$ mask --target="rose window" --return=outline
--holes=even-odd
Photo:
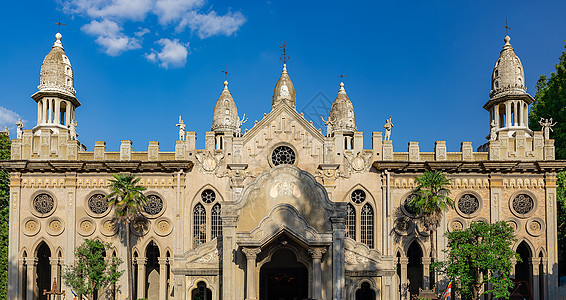
[[[295,163],[295,160],[296,156],[294,150],[287,146],[280,146],[276,148],[275,148],[273,152],[271,157],[273,165],[289,164],[291,165]]]
[[[529,195],[525,194],[519,194],[513,199],[512,206],[515,212],[519,214],[523,215],[527,214],[533,210],[534,206],[534,201]]]
[[[365,201],[366,197],[366,193],[362,190],[360,189],[356,189],[358,190],[353,191],[351,195],[351,199],[354,203],[359,204]]]
[[[105,213],[108,209],[108,202],[104,194],[96,194],[91,196],[88,200],[88,206],[91,211],[96,214],[101,214]]]
[[[209,189],[205,190],[201,193],[201,198],[203,202],[208,204],[214,202],[216,197],[215,192]]]
[[[411,215],[416,215],[417,213],[416,211],[409,203],[418,196],[415,194],[409,194],[411,195],[407,196],[405,201],[403,205],[403,207],[406,212],[407,213]]]
[[[160,213],[162,211],[163,207],[163,201],[159,196],[155,195],[149,195],[148,197],[147,195],[147,200],[146,205],[143,206],[144,211],[148,214],[151,215],[156,215]]]
[[[470,215],[478,211],[480,203],[477,197],[471,194],[465,194],[459,199],[458,204],[458,209],[464,214]]]
[[[39,194],[34,198],[33,202],[33,206],[36,211],[41,214],[46,214],[52,211],[54,207],[54,200],[50,195],[46,194]]]

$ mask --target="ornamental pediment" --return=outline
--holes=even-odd
[[[214,239],[207,243],[199,245],[194,249],[186,252],[184,255],[184,259],[186,263],[186,267],[196,268],[197,267],[218,267],[220,262],[221,252],[221,243],[218,243],[218,239]]]
[[[349,238],[345,238],[345,266],[347,271],[354,271],[358,270],[363,271],[374,271],[387,269],[391,269],[393,262],[391,258],[384,258],[378,250],[371,249],[364,244]]]

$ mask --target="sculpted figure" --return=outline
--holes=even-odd
[[[538,121],[541,126],[544,132],[544,138],[546,139],[550,139],[550,131],[554,132],[553,131],[552,127],[554,127],[557,123],[558,122],[553,122],[553,118],[547,119],[542,118]]]
[[[285,81],[283,81],[283,83],[280,89],[279,97],[287,99],[290,97],[290,93]]]
[[[69,126],[70,139],[72,140],[76,140],[77,138],[76,128],[77,124],[76,120],[72,120]]]
[[[332,132],[333,128],[333,122],[329,119],[327,122],[321,115],[320,117],[322,121],[323,121],[325,126],[327,130],[326,131],[326,136],[330,136]]]
[[[23,123],[20,117],[18,121],[15,125],[16,125],[16,127],[17,139],[21,139],[23,134]]]
[[[497,131],[496,124],[495,120],[492,120],[490,128],[490,140],[496,140],[497,138],[496,129]]]
[[[390,140],[391,134],[391,129],[394,125],[392,124],[391,119],[392,118],[390,115],[389,119],[386,120],[386,124],[384,126],[385,129],[384,140]]]
[[[182,119],[180,114],[179,119],[179,123],[175,125],[178,127],[179,127],[179,139],[180,141],[184,141],[185,139],[185,131],[186,125]]]
[[[238,122],[238,127],[237,136],[241,136],[242,135],[241,132],[241,128],[243,124],[247,122],[247,120],[249,119],[245,118],[245,113],[242,118]]]

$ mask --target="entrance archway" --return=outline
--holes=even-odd
[[[527,297],[531,295],[531,280],[532,274],[531,269],[529,266],[529,260],[532,256],[531,251],[527,243],[523,241],[519,245],[516,250],[516,253],[521,257],[521,262],[517,262],[515,266],[515,286],[513,291],[509,299],[522,299],[522,297]]]
[[[422,262],[423,252],[419,244],[414,240],[409,247],[407,253],[408,260],[407,271],[407,275],[409,282],[409,291],[411,295],[417,295],[419,292],[419,288],[423,288],[423,267]]]
[[[376,295],[374,290],[373,290],[368,282],[363,282],[365,283],[362,283],[360,288],[356,291],[355,300],[374,300],[376,299]]]
[[[191,300],[212,300],[212,294],[211,290],[207,288],[206,283],[202,281],[201,281],[197,283],[197,288],[192,291]]]
[[[44,241],[38,246],[37,253],[36,279],[34,293],[34,299],[44,300],[48,299],[46,295],[42,295],[44,290],[51,290],[51,267],[50,262],[51,252],[48,246]]]
[[[288,249],[281,249],[273,253],[271,261],[262,266],[260,272],[260,300],[299,300],[308,298],[308,270],[302,263],[298,262],[294,253]]]
[[[146,256],[147,260],[146,269],[146,287],[145,292],[148,299],[159,299],[159,292],[160,276],[159,271],[160,271],[158,259],[160,255],[159,249],[155,242],[151,241],[146,249]]]

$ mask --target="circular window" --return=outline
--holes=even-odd
[[[351,193],[351,199],[354,203],[359,204],[365,201],[366,199],[366,194],[363,190],[359,189],[356,190]]]
[[[513,199],[512,203],[512,207],[515,212],[520,215],[525,215],[530,213],[534,208],[534,200],[529,195],[525,194],[519,194]]]
[[[205,189],[201,194],[201,198],[203,202],[207,203],[211,203],[215,201],[216,196],[214,191],[210,189]]]
[[[47,214],[51,212],[54,208],[55,202],[54,204],[54,199],[48,194],[43,193],[36,196],[33,201],[33,206],[36,211],[41,214]]]
[[[106,195],[100,194],[93,194],[88,200],[88,206],[91,211],[96,214],[101,214],[105,213],[108,209],[108,201],[105,196]]]
[[[462,213],[467,215],[471,215],[478,211],[480,207],[480,203],[479,200],[475,195],[471,194],[464,194],[458,201],[458,208]]]
[[[147,195],[147,200],[146,205],[143,206],[144,212],[150,215],[156,215],[160,213],[162,211],[163,207],[163,201],[159,196],[155,195],[149,195],[148,197]]]
[[[271,158],[273,165],[278,166],[276,165],[287,164],[294,164],[296,156],[295,153],[292,148],[291,148],[287,146],[280,146],[276,148],[273,151]]]
[[[405,201],[402,206],[402,210],[405,211],[403,212],[409,216],[416,216],[417,214],[416,210],[408,204],[417,197],[417,194],[412,193],[406,197]]]

